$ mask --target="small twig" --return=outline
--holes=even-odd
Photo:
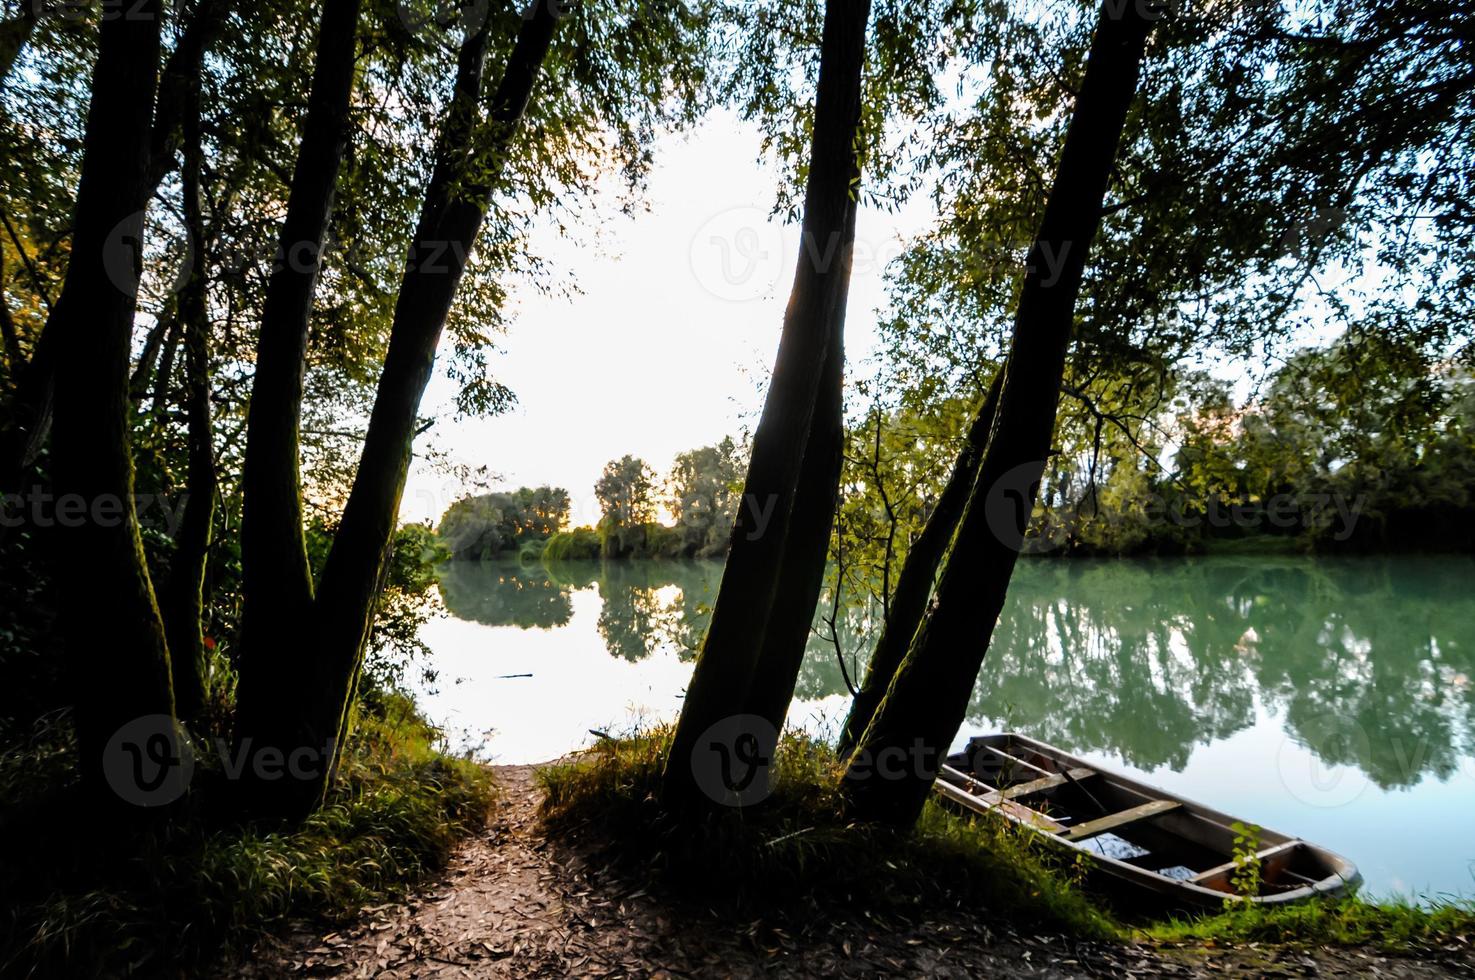
[[[52,302],[45,284],[41,278],[29,255],[25,249],[6,211],[0,210],[0,219],[4,224],[9,236],[14,244],[17,251],[31,278],[39,296],[48,313],[52,312]]]

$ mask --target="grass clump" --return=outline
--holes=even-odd
[[[49,847],[17,827],[6,827],[0,864],[0,975],[167,974],[197,970],[248,944],[289,916],[344,920],[364,906],[400,896],[411,882],[445,863],[457,838],[483,825],[493,794],[487,770],[438,751],[438,734],[400,695],[373,695],[360,708],[356,729],[344,754],[339,779],[327,804],[295,830],[277,830],[232,826],[224,815],[210,813],[210,772],[197,772],[190,798],[168,824],[131,828],[106,826],[78,809],[64,791],[38,821]]]
[[[1453,901],[1426,908],[1405,900],[1374,903],[1353,896],[1274,908],[1240,903],[1218,915],[1194,919],[1176,919],[1144,929],[1144,937],[1161,942],[1235,944],[1251,942],[1311,946],[1369,946],[1396,953],[1413,953],[1454,947],[1468,949],[1475,940],[1475,905]]]
[[[650,873],[680,896],[737,912],[796,911],[831,904],[858,909],[904,912],[914,908],[965,907],[1004,918],[1065,929],[1079,935],[1104,938],[1119,935],[1118,926],[1075,887],[1085,868],[1052,860],[1021,833],[998,822],[967,819],[931,802],[911,833],[851,822],[845,817],[839,785],[842,768],[829,747],[803,736],[787,736],[777,750],[772,794],[757,807],[678,821],[657,803],[661,772],[672,729],[662,727],[602,742],[576,760],[539,772],[546,796],[540,813],[551,832],[585,838],[630,872]]]

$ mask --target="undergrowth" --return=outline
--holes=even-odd
[[[486,769],[437,751],[438,733],[399,695],[375,695],[363,704],[329,803],[294,831],[233,827],[227,816],[210,812],[210,771],[197,772],[190,799],[165,827],[113,828],[79,810],[69,793],[52,794],[51,812],[29,817],[30,828],[6,826],[0,840],[0,976],[176,974],[205,968],[290,917],[347,918],[363,906],[398,897],[413,880],[444,864],[456,839],[484,823],[493,792]]]
[[[908,834],[846,820],[839,788],[840,765],[828,747],[803,737],[786,737],[778,748],[772,794],[757,807],[677,822],[657,803],[660,775],[671,732],[664,726],[623,739],[603,741],[574,761],[539,771],[546,796],[540,813],[551,832],[584,836],[633,874],[651,873],[680,897],[740,914],[797,911],[831,902],[857,910],[905,913],[909,908],[964,907],[974,912],[1099,938],[1119,935],[1119,927],[1074,887],[1085,867],[1059,863],[1033,845],[1028,835],[997,822],[966,819],[930,802],[914,831]]]

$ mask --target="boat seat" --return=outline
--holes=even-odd
[[[986,814],[996,811],[1049,834],[1058,834],[1067,829],[1060,822],[1011,800],[990,800],[970,792],[946,779],[938,779],[934,784],[937,791],[950,801],[972,811]]]
[[[1095,775],[1095,771],[1087,768],[1074,768],[1065,773],[1058,772],[1004,788],[994,787],[960,770],[944,765],[941,771],[949,778],[965,782],[965,786],[986,802],[995,802],[1003,800],[1012,800],[1050,790]]]
[[[1077,841],[1109,831],[1180,808],[1182,803],[1175,801],[1155,800],[1121,811],[1079,824],[1066,830],[1062,835],[1065,840]]]

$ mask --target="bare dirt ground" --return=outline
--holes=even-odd
[[[1066,937],[1020,934],[961,909],[932,910],[913,921],[880,921],[846,909],[801,925],[735,921],[698,908],[665,902],[603,867],[585,851],[544,838],[535,813],[540,795],[533,778],[535,766],[497,768],[503,798],[484,833],[465,842],[444,874],[422,887],[406,904],[368,908],[353,926],[325,934],[308,924],[262,945],[229,972],[239,977],[525,978],[558,977],[1086,977],[1359,976],[1401,978],[1475,977],[1475,963],[1468,951],[1437,959],[1404,959],[1361,950],[1301,951],[1271,948],[1172,948],[1077,942]]]

